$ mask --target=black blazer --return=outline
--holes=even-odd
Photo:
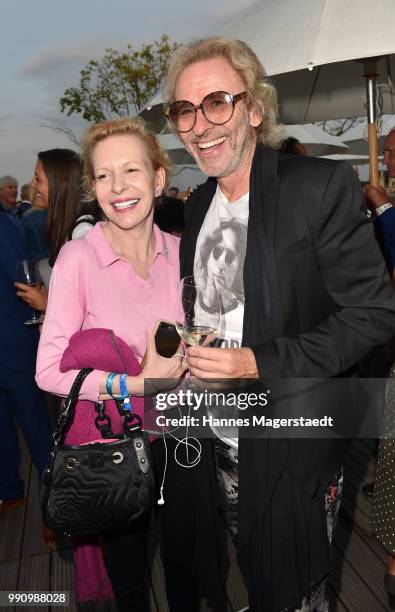
[[[347,377],[355,375],[358,363],[376,346],[384,345],[395,333],[395,295],[373,233],[372,223],[368,220],[359,181],[350,165],[326,160],[286,155],[258,144],[250,177],[250,212],[244,273],[245,302],[243,332],[243,345],[251,347],[255,355],[260,377],[269,386],[278,379]],[[329,559],[325,527],[319,524],[322,507],[321,488],[335,473],[340,466],[349,441],[342,439],[293,439],[263,440],[242,437],[239,442],[239,524],[238,543],[239,561],[249,592],[251,606],[257,610],[272,610],[298,604],[299,598],[306,593],[312,580],[322,578]],[[181,276],[192,275],[197,237],[216,189],[216,180],[209,180],[193,192],[186,205],[186,227],[181,240]],[[262,288],[262,264],[267,255],[278,287],[279,299],[275,302],[281,311],[281,333],[263,338],[259,323],[266,311],[255,298]],[[358,419],[359,401],[352,389],[334,383],[330,393],[313,390],[313,401],[331,407],[341,399],[348,412],[355,412]],[[262,235],[262,258],[252,247]]]
[[[272,377],[327,377],[340,375],[351,368],[375,346],[384,344],[392,336],[395,329],[395,294],[389,281],[382,256],[374,238],[372,223],[366,218],[366,209],[358,178],[348,163],[279,154],[276,150],[264,149],[265,189],[272,197],[265,197],[265,228],[273,245],[281,294],[285,336],[253,348],[261,375]],[[185,211],[186,227],[181,240],[181,276],[192,274],[197,237],[216,188],[216,181],[209,178],[206,183],[195,190],[187,202]],[[250,297],[246,284],[250,283],[253,291],[256,270],[250,270],[247,251],[244,273],[246,308]],[[256,229],[249,224],[248,239]]]
[[[255,156],[251,176],[252,186],[257,163],[261,165],[265,232],[274,252],[282,306],[283,334],[261,344],[246,343],[254,352],[261,379],[300,378],[323,378],[354,375],[359,362],[376,346],[384,345],[395,333],[395,294],[389,281],[382,255],[375,240],[372,224],[366,217],[366,208],[358,178],[348,163],[282,154],[260,146],[260,157]],[[186,205],[186,228],[182,237],[180,251],[182,277],[192,274],[197,237],[216,189],[216,180],[209,180],[193,192]],[[290,462],[304,486],[311,492],[339,466],[339,458],[320,458],[312,471],[311,456],[308,451],[302,461],[299,443]],[[248,244],[257,228],[249,222],[244,273],[245,297],[245,318],[251,311],[259,275],[256,262],[250,257]]]

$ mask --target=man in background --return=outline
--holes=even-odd
[[[32,189],[30,183],[22,185],[20,192],[22,198],[18,204],[16,213],[20,219],[23,214],[27,211],[31,209],[32,205],[31,199],[31,195]]]
[[[24,240],[24,234],[23,227],[17,214],[18,181],[12,175],[6,175],[1,177],[0,178],[0,212],[4,212],[9,218],[20,233]]]
[[[1,177],[0,178],[0,208],[9,213],[14,214],[16,213],[17,205],[18,186],[18,182],[15,178],[10,175],[6,175]]]
[[[43,395],[36,385],[34,377],[37,348],[39,336],[38,328],[24,325],[25,321],[31,318],[32,311],[16,294],[14,285],[17,269],[17,262],[27,258],[27,251],[21,235],[10,214],[0,209],[0,310],[1,332],[0,375],[0,515],[24,502],[24,484],[20,476],[20,453],[14,421],[14,417],[23,434],[39,475],[41,475],[48,459],[51,446],[51,429]],[[11,202],[14,196],[14,190],[9,190],[13,192],[8,201]]]
[[[369,186],[365,188],[365,194],[368,206],[372,212],[376,237],[382,250],[386,263],[388,271],[395,284],[395,209],[392,202],[390,202],[386,191],[383,187]],[[389,177],[395,177],[395,128],[393,128],[386,137],[384,144],[383,155],[383,162],[387,167]]]
[[[7,212],[14,214],[16,213],[16,202],[18,195],[18,182],[13,176],[8,175],[0,177],[0,207]]]

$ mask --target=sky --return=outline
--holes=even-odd
[[[0,175],[11,174],[22,184],[30,181],[38,151],[56,147],[73,148],[73,144],[64,136],[42,126],[47,119],[65,118],[76,134],[80,135],[88,124],[77,115],[68,116],[59,112],[59,101],[66,88],[78,84],[80,70],[92,59],[101,59],[106,48],[124,49],[129,42],[135,47],[158,40],[165,32],[173,41],[184,42],[197,37],[219,33],[223,24],[243,7],[251,4],[253,0],[200,0],[196,3],[180,0],[85,0],[1,0],[0,65],[1,84],[0,89]]]

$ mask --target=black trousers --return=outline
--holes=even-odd
[[[145,581],[145,565],[148,534],[150,515],[146,516],[132,524],[132,526],[102,534],[103,545],[105,554],[107,569],[117,603],[120,612],[149,612],[149,607]]]
[[[206,449],[202,454],[202,465],[189,469],[178,465],[174,458],[174,452],[177,441],[167,437],[168,462],[164,487],[164,505],[156,506],[160,535],[160,550],[165,573],[167,596],[170,612],[195,612],[199,610],[201,597],[205,597],[212,608],[217,612],[222,612],[227,609],[225,596],[220,586],[219,568],[217,564],[218,552],[216,547],[219,535],[207,521],[210,516],[210,511],[201,500],[210,496],[206,477]],[[152,445],[156,475],[157,498],[159,500],[165,462],[165,447],[162,439],[158,439]],[[177,456],[181,462],[188,462],[181,448]],[[226,546],[222,541],[220,547]]]
[[[24,484],[20,477],[19,471],[20,465],[20,451],[15,428],[12,416],[15,415],[18,424],[22,431],[32,457],[33,462],[40,478],[46,465],[52,445],[52,439],[51,426],[45,403],[44,395],[35,383],[33,372],[14,372],[3,367],[0,372],[0,455],[0,499],[7,500],[24,496]]]
[[[156,507],[159,527],[161,556],[165,574],[168,604],[171,612],[194,612],[198,610],[198,595],[197,578],[195,568],[195,529],[193,476],[192,471],[178,466],[174,460],[174,451],[176,443],[173,439],[167,439],[168,455],[168,463],[164,488],[165,505]],[[157,496],[159,500],[165,462],[165,450],[162,438],[152,444],[156,475]]]

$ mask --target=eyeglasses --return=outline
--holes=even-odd
[[[236,258],[236,253],[232,250],[221,245],[216,245],[213,249],[212,253],[215,260],[218,260],[222,255],[225,251],[225,263],[228,265],[232,264]]]
[[[223,91],[219,91],[208,94],[204,97],[200,105],[193,105],[191,101],[179,100],[172,103],[165,107],[164,111],[169,121],[176,131],[183,133],[188,132],[193,129],[196,122],[197,109],[200,109],[207,121],[215,125],[222,125],[229,121],[233,115],[236,103],[247,97],[247,92],[243,92],[233,95]]]

